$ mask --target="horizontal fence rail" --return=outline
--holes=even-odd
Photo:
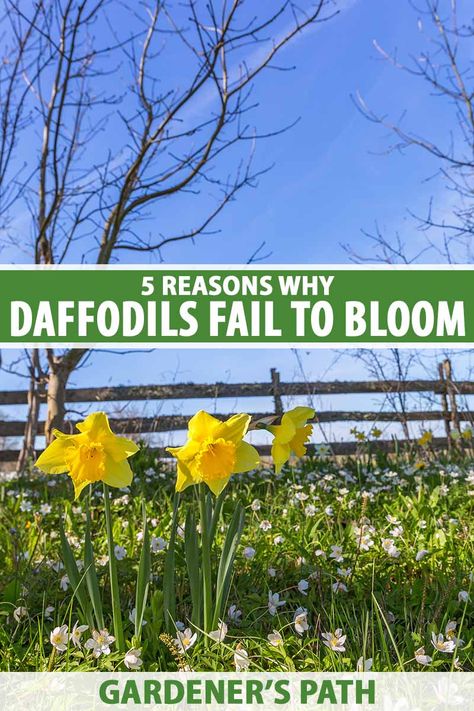
[[[398,413],[383,411],[379,412],[361,411],[322,411],[310,422],[317,423],[354,422],[391,422],[400,423],[406,421],[430,422],[445,420],[445,415],[440,411],[417,411],[402,413]],[[128,434],[133,435],[186,430],[190,416],[178,415],[163,415],[155,417],[142,417],[120,418],[109,417],[109,422],[113,431],[119,434]],[[0,428],[0,435],[8,437],[15,437],[22,436],[24,431],[24,421],[2,421]],[[461,411],[458,416],[460,421],[474,422],[474,411]],[[275,412],[266,412],[264,413],[252,413],[252,419],[255,421],[259,419],[275,416]],[[64,430],[73,433],[77,421],[67,421]],[[227,414],[213,414],[217,418],[223,420],[227,418]],[[45,422],[38,422],[39,431],[44,431]]]
[[[218,383],[212,384],[201,384],[191,383],[143,386],[121,386],[67,389],[65,400],[69,403],[88,403],[114,401],[144,401],[149,400],[259,397],[274,396],[273,383]],[[295,396],[349,394],[373,394],[430,392],[436,394],[447,393],[447,385],[439,380],[418,380],[404,381],[386,380],[388,381],[279,382],[279,396]],[[0,405],[24,405],[27,401],[27,391],[20,390],[0,391]],[[455,383],[458,395],[474,394],[474,381],[459,381]],[[46,391],[39,394],[42,400],[46,402]]]
[[[459,409],[457,399],[458,395],[474,395],[474,382],[465,380],[455,382],[452,377],[451,363],[446,359],[438,368],[439,380],[423,380],[337,381],[329,382],[321,381],[281,382],[279,374],[273,367],[270,372],[270,382],[200,384],[192,383],[140,386],[122,386],[67,389],[66,394],[66,403],[142,402],[168,400],[269,397],[273,399],[273,412],[252,413],[253,421],[266,417],[279,416],[283,411],[282,396],[302,396],[372,394],[392,395],[403,393],[430,393],[438,398],[441,409],[400,411],[328,410],[318,412],[313,422],[320,424],[342,422],[367,423],[400,423],[405,426],[409,422],[444,422],[446,437],[434,437],[430,445],[436,448],[447,448],[452,444],[450,435],[453,429],[459,429],[461,422],[474,423],[474,411]],[[138,436],[154,433],[186,430],[190,416],[180,415],[158,415],[150,417],[115,417],[111,415],[110,422],[113,430],[118,433]],[[19,438],[23,436],[26,424],[22,420],[0,420],[0,438]],[[0,406],[27,405],[28,391],[14,390],[0,392]],[[414,444],[410,439],[377,440],[377,449],[388,452]],[[361,445],[357,442],[330,442],[329,446],[335,455],[353,454]],[[0,462],[12,462],[18,457],[19,451],[5,446],[0,452]],[[70,420],[65,423],[64,431],[73,432],[76,421]],[[39,421],[37,433],[44,432],[45,422]],[[263,454],[269,453],[268,446],[259,446],[259,451]],[[41,401],[46,402],[47,392],[40,392]],[[157,455],[164,454],[164,449],[153,448]],[[229,414],[216,414],[218,418],[225,419]]]

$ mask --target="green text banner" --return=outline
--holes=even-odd
[[[310,347],[432,347],[436,346],[465,347],[474,344],[474,286],[472,266],[464,265],[403,267],[399,266],[271,265],[170,265],[162,266],[128,265],[96,267],[82,265],[36,267],[0,266],[0,347],[59,346],[128,347]]]

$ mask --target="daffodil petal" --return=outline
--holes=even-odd
[[[289,444],[284,444],[274,441],[271,452],[275,467],[276,473],[279,473],[285,463],[289,459],[291,452]]]
[[[74,489],[75,495],[75,500],[77,500],[82,490],[92,482],[86,481],[81,482],[80,484],[76,484],[76,483],[73,478]]]
[[[230,477],[225,477],[223,478],[210,480],[205,482],[209,488],[215,496],[219,496],[219,495],[223,490],[229,481]]]
[[[83,435],[73,434],[67,434],[60,431],[56,429],[53,429],[52,432],[55,438],[64,440],[69,439],[83,437]]]
[[[298,406],[285,413],[284,417],[290,418],[294,424],[295,428],[301,428],[306,424],[307,420],[312,419],[315,415],[315,411],[313,408],[302,406]]]
[[[202,445],[198,442],[193,440],[188,440],[185,444],[179,447],[170,447],[166,448],[166,452],[167,451],[182,462],[188,462],[196,455]]]
[[[203,410],[200,410],[191,418],[188,424],[189,438],[201,442],[206,439],[213,436],[216,429],[221,425],[221,421],[211,415]]]
[[[105,445],[107,452],[115,462],[119,462],[133,455],[139,451],[139,447],[136,443],[129,439],[114,435],[107,437]]]
[[[119,462],[114,461],[111,457],[106,455],[105,470],[103,481],[110,486],[120,488],[122,488],[131,484],[133,478],[133,474],[129,464],[126,459]]]
[[[92,440],[96,440],[113,434],[110,428],[109,422],[106,413],[100,411],[88,415],[84,421],[77,423],[76,428],[82,433],[87,432]]]
[[[67,472],[69,469],[66,459],[68,450],[71,448],[71,443],[67,437],[53,440],[37,459],[34,465],[44,472],[50,474],[59,474]]]
[[[176,491],[181,492],[189,486],[195,483],[189,470],[183,463],[178,460],[177,467],[177,472]]]
[[[237,447],[236,452],[236,459],[234,467],[234,473],[241,473],[249,471],[256,468],[260,462],[260,458],[257,450],[253,446],[246,442],[242,441]]]
[[[280,443],[289,443],[294,436],[296,432],[296,428],[294,422],[288,415],[286,412],[282,417],[280,425],[271,426],[267,429],[274,434],[276,440]]]
[[[251,416],[245,413],[241,413],[232,416],[226,421],[218,424],[219,426],[214,434],[215,438],[220,437],[228,441],[233,441],[236,445],[240,442],[246,433],[251,420]]]

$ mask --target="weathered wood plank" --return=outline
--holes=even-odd
[[[424,422],[444,421],[445,414],[441,411],[414,411],[405,413],[366,411],[323,411],[317,413],[317,417],[312,421],[321,423],[352,422],[364,423],[371,422],[392,422],[397,423],[405,421]],[[155,417],[109,418],[113,431],[120,434],[143,434],[174,431],[187,429],[190,416],[186,415],[163,415]],[[0,421],[0,436],[7,437],[22,436],[24,431],[24,421]],[[459,411],[458,418],[463,421],[474,422],[474,411]],[[75,425],[77,421],[69,421],[65,423],[64,431],[72,434],[75,430]],[[275,417],[274,413],[256,413],[252,415],[254,421],[266,417]],[[44,432],[44,422],[39,422],[38,429],[39,433]],[[219,419],[226,419],[230,415],[216,414]]]
[[[87,402],[156,400],[231,397],[256,397],[273,396],[273,387],[271,383],[223,383],[207,384],[191,383],[156,385],[85,388],[67,389],[66,401],[70,403]],[[432,392],[438,394],[445,391],[445,386],[438,380],[422,380],[400,381],[391,380],[385,381],[282,382],[278,385],[281,396],[292,395],[359,394],[405,392]],[[0,391],[0,405],[20,405],[27,403],[27,391],[22,390]],[[454,384],[459,394],[474,394],[474,381],[459,381]],[[41,397],[45,400],[45,393]]]

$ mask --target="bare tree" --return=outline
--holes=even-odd
[[[251,95],[256,80],[267,70],[283,70],[276,63],[279,53],[307,27],[335,15],[324,0],[297,4],[290,0],[272,3],[251,3],[247,0],[186,0],[180,4],[159,0],[126,4],[113,0],[42,0],[29,4],[19,0],[3,0],[4,15],[1,22],[6,50],[0,69],[0,211],[5,249],[21,249],[39,265],[79,261],[106,264],[122,256],[150,254],[159,259],[166,245],[213,233],[216,218],[244,187],[254,186],[263,169],[253,168],[254,147],[257,140],[273,136],[288,128],[280,126],[259,134],[252,123],[251,113],[257,104]],[[36,431],[38,388],[46,383],[48,409],[45,435],[49,441],[53,428],[62,425],[65,414],[65,389],[71,374],[87,356],[87,349],[48,350],[41,360],[37,354],[29,355],[30,405],[22,462],[32,450]],[[183,205],[175,211],[181,221],[166,232],[163,208],[178,197]],[[164,225],[156,234],[146,226],[151,219]],[[30,244],[18,238],[28,227]],[[259,259],[260,247],[253,257]]]
[[[418,215],[409,209],[413,227],[424,234],[425,239],[421,246],[418,241],[412,246],[410,237],[405,238],[398,233],[388,235],[376,222],[374,231],[362,230],[369,241],[370,253],[362,253],[351,245],[342,245],[352,261],[412,264],[429,257],[442,262],[472,262],[474,226],[474,63],[472,59],[472,45],[474,38],[474,15],[471,8],[464,3],[460,14],[457,0],[420,0],[412,5],[420,36],[420,50],[405,64],[396,51],[388,51],[375,40],[374,45],[380,56],[397,70],[401,71],[420,81],[420,89],[424,86],[433,101],[442,102],[442,108],[451,118],[440,140],[430,134],[431,119],[428,114],[422,123],[427,129],[426,133],[421,133],[408,127],[409,115],[403,110],[402,120],[398,122],[370,107],[358,93],[354,103],[366,118],[389,131],[392,140],[387,150],[405,153],[410,150],[421,150],[433,158],[442,189],[428,204],[426,214]],[[362,359],[368,369],[382,379],[392,372],[401,380],[407,379],[413,366],[422,367],[419,357],[408,351],[403,354],[397,349],[392,349],[382,357],[375,351],[357,352],[356,357]],[[405,412],[405,394],[396,394],[390,404],[397,410]],[[408,438],[408,426],[405,422],[404,431]],[[444,353],[443,358],[450,358],[450,353]]]
[[[442,104],[442,110],[451,117],[441,138],[430,135],[430,130],[421,133],[408,127],[409,116],[404,112],[402,120],[397,122],[371,108],[359,94],[355,99],[356,105],[367,119],[388,129],[394,140],[388,147],[389,151],[421,150],[432,157],[443,188],[439,195],[431,198],[425,215],[418,215],[409,210],[414,225],[425,234],[426,240],[422,247],[410,248],[410,239],[405,240],[398,234],[388,235],[376,224],[375,231],[365,232],[371,241],[373,250],[372,256],[357,254],[350,245],[344,245],[350,257],[358,261],[382,261],[388,263],[413,263],[427,256],[435,256],[443,262],[473,262],[474,212],[474,63],[472,57],[472,44],[474,40],[474,14],[471,6],[452,0],[421,0],[412,4],[421,39],[421,50],[405,64],[396,52],[389,52],[376,41],[374,45],[380,56],[395,68],[419,80],[433,100]],[[432,125],[428,114],[422,124],[428,128]]]
[[[380,351],[369,349],[358,349],[355,357],[361,361],[368,372],[375,380],[384,381],[396,380],[400,382],[407,382],[411,368],[416,358],[416,354],[410,351],[402,351],[398,349],[392,349]],[[400,422],[405,439],[410,440],[410,431],[406,414],[408,410],[408,396],[407,392],[400,390],[396,392],[385,392],[381,407],[382,411],[388,403],[390,410],[400,415]]]

